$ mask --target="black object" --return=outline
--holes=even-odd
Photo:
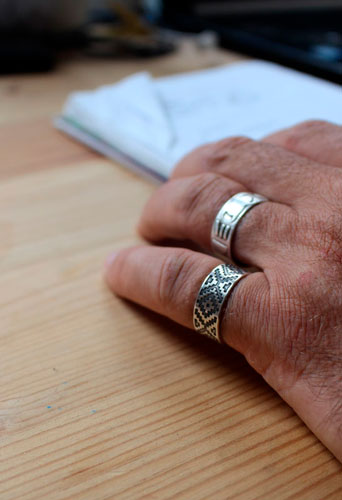
[[[34,72],[41,72],[50,70],[54,66],[55,60],[55,51],[50,47],[40,42],[42,41],[34,38],[15,37],[7,36],[8,37],[2,36],[0,39],[0,73],[3,74],[17,73]]]
[[[277,62],[342,84],[342,0],[315,2],[311,1],[303,2],[287,2],[264,0],[239,0],[214,1],[178,0],[164,0],[163,5],[162,24],[182,31],[199,32],[207,28],[218,33],[221,46],[241,51],[249,55]]]
[[[0,74],[6,74],[44,72],[51,70],[54,66],[57,59],[58,52],[66,49],[83,47],[86,43],[86,39],[82,31],[73,31],[56,33],[34,32],[18,30],[0,32]]]

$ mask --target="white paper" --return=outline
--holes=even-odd
[[[117,84],[106,86],[90,92],[78,92],[71,95],[64,108],[63,117],[77,123],[84,130],[160,174],[167,176],[176,162],[185,154],[199,145],[234,135],[245,135],[255,139],[259,139],[278,130],[308,119],[323,119],[342,125],[342,91],[339,86],[274,64],[258,61],[250,61],[197,72],[154,79],[147,72],[134,75]]]

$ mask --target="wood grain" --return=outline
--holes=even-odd
[[[39,119],[0,127],[1,160],[0,209],[0,269],[1,273],[0,308],[1,393],[0,398],[0,500],[189,499],[277,500],[294,499],[340,499],[342,495],[341,467],[291,410],[234,351],[216,345],[164,319],[112,296],[103,283],[102,270],[105,256],[114,249],[137,242],[134,230],[141,209],[154,187],[118,166],[91,153],[53,130],[43,116]]]

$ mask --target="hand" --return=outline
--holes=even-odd
[[[307,122],[271,136],[260,142],[244,138],[231,138],[201,147],[184,158],[175,169],[171,179],[158,189],[147,204],[139,224],[139,231],[144,238],[154,243],[170,240],[191,241],[210,254],[210,231],[215,216],[225,201],[237,192],[247,191],[261,194],[272,200],[253,207],[240,221],[235,235],[233,251],[237,260],[260,269],[240,281],[234,288],[221,322],[221,336],[225,342],[242,353],[248,361],[298,414],[326,446],[342,461],[342,128],[325,122]],[[119,251],[107,267],[108,284],[116,294],[136,302],[191,328],[194,303],[203,279],[220,261],[208,254],[183,248],[148,246],[142,246]]]

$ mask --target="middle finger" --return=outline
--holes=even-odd
[[[145,207],[138,228],[143,237],[155,243],[164,240],[191,240],[207,251],[211,252],[211,229],[217,213],[223,204],[232,196],[237,193],[247,191],[245,186],[230,179],[213,173],[206,173],[193,176],[169,181],[156,191]],[[233,241],[233,254],[236,259],[243,263],[263,269],[270,267],[275,260],[279,261],[281,254],[289,249],[284,243],[282,235],[288,235],[289,231],[285,229],[293,223],[293,210],[289,207],[273,201],[268,201],[252,207],[243,217],[237,227]]]

